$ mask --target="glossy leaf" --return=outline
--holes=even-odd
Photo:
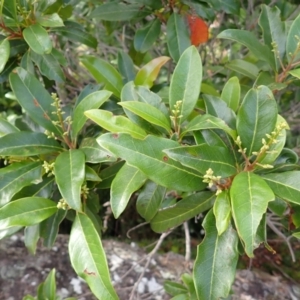
[[[29,185],[39,183],[42,179],[42,167],[40,162],[19,162],[10,165],[4,168],[0,168],[0,207],[4,205],[10,201],[12,197],[24,187]]]
[[[75,42],[80,43],[92,48],[97,48],[98,43],[96,38],[87,31],[85,30],[83,26],[79,26],[79,24],[75,22],[71,21],[67,20],[69,21],[65,21],[64,27],[55,28],[55,33],[62,36],[67,38]]]
[[[289,74],[298,79],[300,79],[300,68],[299,68],[289,71]]]
[[[160,34],[160,31],[161,23],[159,19],[155,19],[150,22],[143,28],[138,29],[135,34],[134,39],[134,48],[138,51],[144,53],[142,52],[147,52],[158,38]]]
[[[29,252],[30,253],[34,255],[36,252],[37,243],[39,239],[40,235],[39,234],[40,229],[39,224],[34,225],[30,226],[29,226],[25,228],[24,233],[24,242],[25,246]]]
[[[293,22],[290,28],[287,36],[286,47],[286,55],[289,62],[291,62],[292,59],[294,61],[292,62],[299,60],[300,56],[300,52],[299,51],[298,46],[300,35],[300,29],[299,31],[300,23],[300,16],[299,14]]]
[[[234,59],[225,65],[226,67],[227,68],[233,71],[241,74],[254,80],[256,79],[258,75],[260,70],[259,69],[255,64],[239,59]]]
[[[97,142],[95,138],[86,138],[82,140],[82,141],[79,149],[84,152],[85,156],[86,162],[92,163],[111,162],[115,162],[117,158],[114,156],[109,152],[108,152],[100,146]]]
[[[112,182],[118,172],[122,167],[124,165],[125,161],[119,161],[115,163],[110,165],[107,167],[102,169],[100,175],[101,173],[101,177],[102,181],[97,185],[97,188],[102,189],[106,189],[110,188]]]
[[[42,55],[44,54],[48,54],[51,52],[52,48],[52,42],[48,34],[48,33],[41,25],[37,24],[33,24],[23,30],[23,36],[25,40],[31,49],[38,54]]]
[[[57,211],[56,203],[48,199],[37,197],[29,197],[16,200],[9,203],[0,208],[0,230],[11,227],[16,226],[30,226],[38,223],[49,217]]]
[[[158,75],[161,68],[165,63],[169,61],[170,58],[166,56],[162,56],[152,60],[140,69],[136,76],[135,81],[134,80],[135,85],[142,85],[147,87],[150,88],[152,87],[155,80],[156,80]]]
[[[143,140],[134,139],[127,134],[122,133],[120,134],[104,134],[97,139],[100,145],[117,156],[122,158],[127,161],[128,164],[141,170],[148,178],[161,185],[169,188],[184,191],[191,191],[200,190],[205,187],[199,174],[191,169],[187,168],[167,157],[163,152],[163,150],[180,146],[177,142],[170,140],[153,136],[148,136]]]
[[[280,133],[278,137],[276,138],[277,142],[278,143],[272,144],[270,146],[268,152],[263,155],[262,154],[258,160],[258,162],[261,164],[272,164],[280,155],[286,142],[286,131],[284,128]],[[286,124],[287,124],[283,117],[282,118],[279,114],[277,117],[277,119],[276,126],[283,123]]]
[[[147,103],[144,103],[136,101],[128,101],[124,102],[119,102],[119,106],[120,105],[130,111],[139,116],[152,124],[160,126],[170,132],[171,128],[170,119],[169,119],[158,109]]]
[[[147,16],[146,15],[150,13],[143,7],[143,4],[136,3],[132,4],[128,4],[122,3],[118,2],[105,3],[98,7],[93,11],[89,17],[107,21],[124,21],[131,20],[135,18]]]
[[[112,92],[115,96],[120,97],[121,90],[123,86],[123,83],[121,75],[117,72],[115,68],[112,66],[106,61],[102,59],[92,56],[84,56],[81,60],[82,63],[88,70],[96,80],[99,83],[105,83],[105,89],[106,89]]]
[[[229,79],[224,86],[222,91],[221,98],[227,103],[228,107],[232,109],[234,112],[237,111],[239,105],[240,99],[240,95],[241,89],[239,81],[239,79],[235,76]]]
[[[262,4],[261,12],[259,20],[259,24],[263,32],[263,36],[264,42],[272,51],[274,47],[273,45],[275,42],[277,47],[280,59],[283,60],[285,52],[286,40],[286,36],[287,36],[286,32],[285,23],[281,21],[281,12],[276,6],[272,7]],[[279,65],[277,59],[277,53],[274,53],[278,69]]]
[[[67,214],[67,211],[62,209],[58,209],[55,214],[40,223],[40,235],[43,240],[43,246],[44,246],[48,248],[54,247],[53,246],[56,240],[59,230],[61,222],[64,220]]]
[[[118,54],[118,68],[121,75],[122,75],[123,81],[124,84],[128,82],[133,81],[136,75],[136,73],[133,62],[130,56],[124,51],[119,51]]]
[[[60,17],[57,13],[52,13],[54,14],[49,14],[38,16],[36,20],[38,24],[39,24],[45,27],[59,27],[64,26],[63,20]]]
[[[97,91],[88,95],[83,99],[80,102],[75,108],[73,114],[72,121],[73,119],[72,128],[72,135],[75,139],[78,134],[88,119],[84,113],[88,110],[93,109],[99,108],[100,106],[108,100],[112,93],[108,91],[104,90],[100,91]]]
[[[236,116],[232,109],[227,106],[227,103],[220,98],[215,96],[209,95],[203,95],[204,100],[206,108],[206,113],[213,116],[217,117],[225,121],[226,124],[230,127],[234,129],[235,129],[236,125]]]
[[[216,200],[213,207],[213,211],[216,221],[216,226],[218,233],[219,236],[225,232],[229,226],[230,224],[231,216],[231,212],[230,199],[229,194],[227,190],[225,190],[221,192],[221,193],[217,195]]]
[[[90,181],[99,182],[101,181],[101,178],[100,178],[95,170],[87,165],[85,165],[85,177],[86,181]]]
[[[183,294],[188,292],[187,288],[183,285],[179,283],[170,281],[169,280],[165,280],[164,283],[164,290],[169,294],[172,296],[175,296],[183,293]]]
[[[48,138],[45,134],[32,132],[20,131],[22,132],[16,132],[8,134],[0,138],[0,155],[5,156],[32,156],[49,153],[60,152],[63,150],[56,140]]]
[[[165,196],[166,190],[166,188],[161,186],[157,184],[152,181],[147,181],[143,188],[139,191],[139,194],[137,199],[136,206],[138,213],[147,221],[149,221],[154,217],[158,210]]]
[[[182,136],[191,131],[209,129],[220,129],[224,131],[230,135],[235,140],[237,135],[235,130],[231,129],[224,121],[219,118],[206,114],[204,115],[200,115],[196,117],[185,127],[183,133],[182,131]]]
[[[142,139],[147,135],[146,132],[137,125],[132,122],[127,118],[123,116],[116,116],[111,113],[111,112],[104,110],[97,109],[99,110],[93,109],[95,110],[90,110],[85,112],[85,115],[99,125],[105,129],[112,132],[117,133],[128,133],[134,137],[137,138]]]
[[[43,287],[43,294],[46,300],[47,299],[52,300],[56,300],[56,286],[55,273],[55,269],[52,269],[50,273],[47,276],[44,282]]]
[[[174,107],[178,101],[182,101],[182,103],[179,110],[180,110],[179,115],[183,115],[180,119],[180,124],[188,117],[193,110],[195,106],[199,96],[202,78],[202,64],[200,56],[197,50],[193,45],[185,51],[180,58],[176,67],[173,74],[170,85],[169,102],[170,109],[174,110]]]
[[[197,256],[194,264],[193,277],[198,299],[214,300],[228,297],[232,283],[234,282],[236,267],[238,259],[238,251],[237,247],[238,243],[238,237],[235,230],[231,226],[221,235],[219,235],[215,224],[216,222],[212,209],[206,216],[203,222],[203,226],[205,231],[205,237],[201,244],[197,248]]]
[[[99,299],[115,300],[119,299],[111,284],[108,266],[106,259],[104,250],[99,236],[92,222],[87,215],[81,213],[77,213],[70,235],[69,246],[69,253],[72,266],[78,275],[86,281],[94,295]]]
[[[229,39],[237,42],[247,47],[257,58],[266,62],[274,69],[276,69],[274,58],[272,51],[265,45],[259,42],[259,41],[254,34],[254,33],[249,31],[237,29],[227,29],[223,31],[216,37],[224,39]]]
[[[10,45],[8,40],[6,39],[2,39],[4,40],[0,41],[0,74],[4,69],[6,64],[9,58],[10,52]]]
[[[189,33],[183,16],[175,12],[173,13],[172,13],[167,22],[167,43],[169,52],[174,61],[177,62],[183,53],[191,44],[189,36]]]
[[[132,194],[140,188],[145,182],[147,178],[141,171],[134,167],[125,164],[119,171],[116,176],[112,182],[110,193],[110,198],[111,208],[115,218],[117,219],[122,213],[126,208]]]
[[[262,178],[255,174],[250,172],[242,172],[235,177],[232,183],[230,190],[232,213],[238,233],[243,242],[246,253],[249,257],[253,257],[253,251],[258,245],[256,239],[257,230],[261,220],[268,207],[268,202],[273,201],[275,197],[274,193],[268,185]]]
[[[42,75],[43,75],[52,80],[54,80],[61,83],[65,81],[65,76],[61,67],[59,63],[55,57],[52,52],[49,54],[45,54],[41,55],[33,52],[31,52],[30,57],[35,63],[38,67]]]
[[[18,68],[14,72],[10,74],[10,84],[15,95],[19,103],[26,111],[31,118],[37,123],[49,131],[59,135],[61,134],[62,130],[58,127],[53,124],[52,121],[58,121],[57,115],[53,114],[55,112],[55,108],[51,105],[54,101],[46,90],[39,81],[31,74],[24,69]]]
[[[62,196],[69,206],[77,211],[81,211],[81,187],[84,181],[85,177],[85,160],[84,153],[80,150],[73,149],[75,150],[69,150],[62,153],[56,158],[54,167],[54,171],[57,185]]]
[[[213,170],[215,176],[228,177],[237,173],[235,162],[231,152],[225,148],[221,147],[212,146],[205,144],[201,145],[193,146],[182,146],[175,148],[164,150],[165,153],[171,158],[190,168],[192,168],[203,174],[210,168]]]
[[[299,183],[300,177],[300,171],[287,171],[289,172],[278,173],[274,173],[263,175],[262,176],[267,183],[276,195],[281,198],[288,201],[296,204],[300,204],[300,187]]]
[[[270,89],[264,86],[261,86],[256,89],[250,89],[244,98],[237,115],[237,132],[241,139],[243,148],[247,148],[246,152],[248,156],[252,156],[252,152],[259,151],[262,146],[262,138],[266,139],[266,134],[270,134],[274,130],[277,119],[277,105],[272,92]]]
[[[12,124],[8,121],[5,119],[1,117],[0,118],[0,137],[1,137],[7,134],[12,133],[19,132],[19,129]]]
[[[188,196],[179,201],[174,205],[170,207],[164,209],[158,212],[150,222],[151,228],[156,232],[163,232],[175,227],[192,218],[199,214],[208,210],[212,207],[215,200],[215,194],[209,191],[205,191],[203,192],[199,192]]]

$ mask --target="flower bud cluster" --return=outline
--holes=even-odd
[[[171,111],[173,115],[171,116],[170,117],[172,121],[175,121],[177,119],[182,118],[182,115],[179,115],[181,106],[183,101],[182,100],[178,100],[174,106],[174,109],[172,110]]]
[[[48,172],[48,177],[52,175],[54,175],[54,164],[55,164],[54,162],[50,164],[46,161],[45,160],[42,166],[44,168],[46,175]]]
[[[60,209],[67,210],[69,209],[69,205],[68,204],[65,200],[66,199],[60,199],[58,203],[57,204],[57,208]]]
[[[221,193],[222,191],[222,190],[219,186],[221,182],[221,176],[214,176],[213,173],[214,173],[212,169],[210,167],[206,172],[206,174],[202,177],[204,177],[203,181],[204,183],[208,183],[209,188],[211,188],[215,187],[217,189],[216,194],[217,195]]]

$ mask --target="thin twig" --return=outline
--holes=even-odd
[[[291,245],[289,240],[290,240],[291,237],[287,237],[273,224],[272,220],[268,217],[267,218],[267,223],[268,225],[274,232],[275,233],[283,239],[286,243],[290,252],[293,263],[294,262],[296,261],[294,252]]]
[[[134,286],[131,292],[129,300],[133,300],[134,295],[136,290],[146,271],[149,265],[151,260],[154,255],[158,250],[164,240],[172,231],[173,230],[169,230],[169,231],[162,234],[159,239],[156,245],[152,251],[147,255],[147,259],[144,269]]]
[[[139,224],[136,226],[132,228],[127,231],[126,236],[130,239],[131,238],[129,234],[130,232],[139,228],[143,226],[148,224],[150,222],[146,222]]]

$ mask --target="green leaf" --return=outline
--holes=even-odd
[[[56,286],[55,273],[55,269],[52,269],[50,273],[48,275],[45,281],[44,280],[43,288],[43,292],[45,299],[50,300],[56,300]]]
[[[120,3],[119,1],[115,1],[110,3],[105,3],[98,7],[93,11],[89,17],[107,21],[127,21],[136,18],[144,17],[150,13],[145,8],[143,4],[133,3],[135,4],[130,4]]]
[[[88,110],[93,109],[99,108],[102,104],[106,102],[112,94],[111,92],[104,90],[101,91],[97,91],[88,95],[83,99],[80,102],[75,108],[73,114],[72,121],[73,119],[72,128],[72,135],[75,139],[76,138],[78,134],[88,119],[84,113]]]
[[[296,69],[295,69],[288,72],[289,74],[298,79],[300,79],[300,68]]]
[[[300,36],[300,15],[298,15],[296,19],[293,22],[290,28],[287,36],[286,47],[286,54],[288,61],[289,62],[293,61],[294,62],[300,59],[300,53],[298,45]]]
[[[245,96],[238,112],[237,117],[237,132],[241,139],[243,148],[247,148],[246,152],[248,156],[251,156],[253,152],[259,151],[263,145],[262,142],[262,138],[266,139],[266,134],[271,134],[275,127],[277,119],[277,104],[274,98],[272,91],[268,88],[264,86],[261,86],[256,89],[252,88]]]
[[[217,117],[225,121],[226,124],[230,127],[234,129],[235,129],[236,125],[236,116],[232,109],[227,106],[227,103],[220,98],[215,96],[209,95],[203,95],[204,101],[205,101],[206,111],[207,114]]]
[[[210,129],[221,129],[227,133],[235,140],[237,136],[236,131],[230,128],[224,121],[219,118],[206,114],[204,115],[200,115],[194,118],[184,129],[184,130],[181,135],[182,136],[186,135],[188,132],[197,130]]]
[[[0,230],[0,240],[6,237],[10,236],[19,231],[24,227],[22,226],[13,226],[15,227],[10,227],[6,229],[2,230]]]
[[[199,96],[202,78],[202,64],[200,56],[197,50],[194,46],[191,46],[182,54],[174,71],[170,84],[169,105],[172,110],[178,101],[182,101],[179,114],[183,116],[180,119],[180,124],[188,117],[193,110],[197,102]]]
[[[271,50],[265,45],[259,42],[259,41],[254,34],[254,33],[249,31],[237,29],[227,29],[220,33],[217,37],[217,38],[228,39],[235,41],[243,45],[249,49],[257,58],[266,62],[275,70],[276,68],[274,57],[274,56]]]
[[[293,203],[300,204],[300,187],[299,183],[300,177],[300,171],[287,171],[289,172],[275,173],[267,174],[262,176],[267,183],[276,195],[281,198],[288,201]]]
[[[139,191],[139,194],[137,199],[136,206],[138,213],[147,221],[149,221],[154,217],[158,210],[165,196],[166,192],[166,188],[161,186],[157,184],[152,181],[147,181],[143,188]]]
[[[85,115],[96,123],[100,126],[109,131],[116,133],[122,133],[120,132],[128,133],[134,137],[136,138],[143,139],[147,134],[144,130],[137,125],[132,122],[127,118],[123,116],[116,116],[111,113],[111,112],[104,110],[97,109],[93,109],[85,112]]]
[[[133,62],[130,56],[124,51],[119,51],[118,54],[118,69],[122,76],[124,84],[128,82],[133,81],[136,75],[136,73]]]
[[[239,79],[235,76],[229,79],[224,86],[221,96],[222,100],[223,100],[227,103],[228,107],[232,109],[235,113],[237,110],[239,105],[241,88],[240,86]]]
[[[272,144],[269,146],[269,150],[263,156],[262,154],[258,160],[258,162],[261,164],[272,164],[280,155],[286,142],[286,131],[284,128],[280,133],[278,137],[276,138],[277,142],[278,143]],[[278,115],[277,118],[276,126],[277,126],[282,123],[287,124],[285,120],[282,116]]]
[[[102,189],[106,189],[110,188],[112,182],[114,178],[123,165],[124,165],[125,161],[117,161],[116,163],[112,164],[105,168],[101,170],[101,177],[102,181],[97,185],[97,188]]]
[[[36,251],[37,243],[39,239],[40,235],[39,236],[40,226],[41,225],[37,224],[35,225],[29,226],[25,228],[24,233],[24,242],[25,246],[29,252],[30,253],[34,255],[35,255]]]
[[[145,182],[147,178],[140,170],[125,163],[126,164],[121,168],[112,182],[110,193],[110,198],[111,208],[115,218],[118,218],[126,208],[132,194],[140,188]]]
[[[18,163],[14,163],[4,168],[0,168],[0,207],[4,205],[10,201],[12,197],[24,187],[29,185],[39,183],[42,179],[42,167],[40,162],[20,162]]]
[[[218,194],[215,202],[213,207],[213,211],[216,221],[216,226],[218,233],[219,236],[226,231],[229,226],[231,218],[231,212],[230,199],[229,194],[227,190],[223,190],[220,194]]]
[[[169,119],[158,109],[147,103],[140,102],[136,101],[128,101],[124,102],[119,102],[118,104],[137,115],[149,122],[155,125],[161,126],[161,127],[166,129],[169,133],[171,130],[171,124],[170,119]]]
[[[156,232],[163,232],[177,226],[201,213],[208,210],[212,207],[215,200],[215,194],[209,191],[203,191],[188,196],[179,201],[174,205],[170,207],[165,208],[157,213],[151,221],[150,224],[152,229]]]
[[[197,257],[194,264],[193,277],[198,299],[213,300],[227,297],[229,293],[235,277],[236,266],[238,259],[238,252],[237,248],[238,242],[238,237],[235,230],[230,226],[220,237],[215,224],[216,222],[212,209],[210,211],[206,216],[203,222],[203,226],[205,231],[205,237],[201,244],[197,248]]]
[[[204,145],[188,146],[182,146],[175,148],[164,150],[165,153],[171,158],[190,168],[194,169],[203,174],[210,168],[213,170],[215,176],[228,177],[233,175],[237,173],[237,171],[234,158],[229,150],[225,148],[203,144]]]
[[[246,253],[249,257],[253,257],[253,251],[258,246],[256,242],[256,233],[261,220],[268,207],[268,202],[273,201],[275,197],[273,192],[266,182],[259,176],[250,172],[240,172],[234,179],[230,191],[232,213],[238,233],[244,244]]]
[[[163,152],[163,150],[180,146],[177,142],[170,140],[153,136],[148,136],[143,140],[134,139],[127,134],[122,133],[120,134],[104,134],[97,139],[100,145],[117,156],[122,158],[127,161],[128,164],[139,169],[148,176],[148,178],[161,185],[172,189],[184,191],[193,191],[202,189],[206,186],[202,183],[202,177],[194,170],[184,167],[179,163],[168,158]]]
[[[281,12],[276,6],[272,7],[263,4],[261,13],[259,19],[259,24],[263,32],[263,37],[265,45],[267,45],[272,51],[274,48],[274,44],[275,42],[279,55],[280,59],[283,60],[285,52],[286,40],[287,33],[286,32],[285,23],[281,21]],[[274,57],[277,65],[277,70],[280,66],[277,58],[277,53],[274,53]]]
[[[4,69],[6,64],[9,58],[10,52],[10,45],[8,40],[6,39],[2,39],[4,40],[0,41],[0,74]]]
[[[146,26],[137,30],[134,37],[134,48],[138,51],[143,53],[146,52],[151,48],[154,43],[158,38],[160,34],[161,22],[160,20],[156,18],[148,23]]]
[[[63,150],[56,140],[52,139],[49,139],[45,134],[41,133],[29,132],[24,131],[20,132],[16,132],[8,134],[0,138],[0,155],[5,156],[32,156],[49,153],[60,152]]]
[[[183,293],[187,293],[188,292],[187,288],[183,285],[179,283],[170,281],[169,280],[165,280],[164,283],[164,290],[169,294],[172,296],[175,296]]]
[[[46,90],[40,82],[31,74],[24,69],[18,68],[14,72],[10,74],[10,84],[15,95],[20,105],[25,109],[28,114],[35,122],[43,127],[49,131],[59,135],[63,132],[61,129],[53,124],[52,121],[58,121],[58,116],[52,113],[56,112],[55,108],[51,105],[54,101]]]
[[[113,162],[117,160],[118,159],[114,156],[109,152],[108,152],[100,146],[97,142],[95,138],[86,138],[84,139],[83,139],[80,145],[79,149],[84,152],[86,162],[93,163],[109,162]]]
[[[84,153],[80,150],[73,149],[75,150],[69,150],[60,154],[55,160],[54,171],[57,185],[62,196],[69,206],[77,211],[81,211],[81,187],[84,181],[85,177],[85,160]]]
[[[65,21],[64,27],[54,28],[56,29],[52,31],[56,34],[63,36],[72,41],[86,45],[89,47],[93,48],[97,48],[98,43],[96,38],[87,31],[84,28],[84,27],[75,22],[68,20],[69,21]]]
[[[64,82],[65,80],[65,76],[63,71],[59,63],[53,53],[40,55],[34,52],[30,52],[30,57],[35,63],[38,67],[42,75],[46,76],[49,79],[54,80],[60,83]]]
[[[104,250],[99,236],[92,222],[87,215],[78,212],[72,227],[69,243],[69,251],[71,263],[77,274],[86,281],[94,295],[99,299],[111,300],[115,300],[119,299],[111,284],[108,266],[106,259]]]
[[[37,24],[33,24],[23,30],[23,36],[25,40],[31,49],[38,54],[42,55],[44,54],[48,54],[51,52],[52,48],[52,42],[48,34],[48,33],[41,25]]]
[[[57,237],[59,230],[61,222],[64,220],[67,214],[67,211],[62,209],[58,209],[55,214],[43,221],[40,225],[40,236],[43,240],[43,246],[47,247],[49,249],[53,246]]]
[[[96,80],[99,83],[104,83],[106,84],[105,89],[109,90],[109,91],[113,92],[113,94],[119,98],[120,96],[121,90],[123,86],[123,83],[121,75],[117,72],[115,68],[111,66],[108,62],[102,59],[92,56],[83,56],[81,59],[82,64],[84,65]]]
[[[174,61],[177,62],[183,53],[191,44],[186,22],[184,18],[181,14],[174,12],[169,18],[167,22],[167,43],[169,52]]]
[[[64,26],[63,20],[60,17],[57,13],[52,13],[54,14],[49,14],[38,16],[36,20],[39,25],[46,27],[59,27]]]
[[[231,70],[241,74],[254,80],[257,78],[260,70],[259,69],[255,64],[239,59],[234,59],[225,65],[226,67],[227,68]]]
[[[1,2],[0,9],[1,7],[0,13],[4,15],[8,16],[15,20],[17,20],[17,9],[16,0],[5,0]],[[3,11],[2,9],[3,7]]]
[[[87,165],[85,165],[85,177],[86,181],[90,181],[99,182],[101,181],[101,178],[100,178],[95,170]]]
[[[1,137],[10,133],[20,132],[18,131],[20,130],[4,118],[0,117],[0,137]]]
[[[142,85],[147,87],[150,88],[152,87],[154,82],[157,78],[159,72],[161,68],[165,63],[169,61],[170,58],[166,56],[162,56],[152,60],[140,69],[136,76],[135,81],[134,80],[135,85]]]
[[[16,226],[30,226],[39,223],[53,214],[57,211],[56,203],[48,199],[43,198],[39,197],[29,197],[16,200],[9,203],[0,208],[0,230],[11,227]]]

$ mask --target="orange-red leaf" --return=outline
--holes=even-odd
[[[194,15],[188,15],[188,22],[190,30],[190,34],[191,44],[197,46],[208,41],[209,35],[208,26],[201,18]]]

